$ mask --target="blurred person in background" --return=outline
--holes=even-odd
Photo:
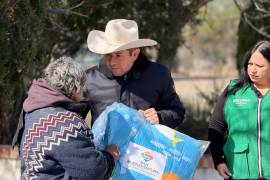
[[[91,111],[93,123],[105,108],[115,102],[120,102],[132,108],[136,109],[145,116],[148,121],[153,124],[162,124],[174,128],[178,126],[184,119],[185,110],[175,90],[173,80],[169,71],[166,67],[160,64],[152,62],[140,51],[140,47],[152,46],[158,43],[150,39],[139,39],[139,35],[137,23],[133,20],[121,19],[115,19],[109,21],[106,26],[105,32],[96,30],[91,31],[88,36],[87,43],[90,51],[104,56],[98,65],[87,70],[87,81],[86,90],[84,95]]]
[[[270,42],[266,41],[259,41],[252,49],[248,51],[244,59],[244,64],[243,73],[240,79],[231,81],[230,83],[219,98],[210,121],[209,126],[208,137],[211,142],[210,149],[216,169],[224,179],[270,179],[270,160],[269,156],[270,148],[270,95],[269,91],[270,87]]]
[[[86,75],[84,70],[79,64],[68,57],[62,57],[57,60],[49,64],[45,70],[43,77],[33,81],[28,93],[28,96],[23,104],[23,109],[18,128],[17,134],[15,135],[13,144],[18,143],[20,148],[21,172],[21,179],[104,179],[109,178],[114,167],[114,160],[119,159],[119,153],[117,147],[113,145],[108,146],[105,152],[96,150],[92,139],[92,133],[80,115],[76,112],[79,108],[77,106],[83,97],[83,91],[86,81]]]

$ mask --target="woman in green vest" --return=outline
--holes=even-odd
[[[249,51],[247,53],[244,59],[244,64],[243,73],[240,79],[232,80],[220,96],[215,108],[211,119],[209,123],[208,137],[211,142],[210,149],[215,166],[220,175],[226,179],[270,179],[270,91],[270,42],[266,41],[260,41]]]

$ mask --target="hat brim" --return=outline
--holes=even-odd
[[[149,46],[153,46],[157,44],[157,42],[151,39],[140,39],[124,44],[114,44],[110,43],[105,40],[105,33],[102,31],[100,31],[94,30],[90,32],[87,39],[87,45],[89,50],[95,53],[102,54],[108,54],[114,52],[120,51],[128,49],[143,47]]]

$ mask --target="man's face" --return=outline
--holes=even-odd
[[[139,54],[140,50],[138,49],[134,49],[132,50],[126,50],[115,52],[110,54],[106,54],[104,57],[106,65],[110,71],[111,71],[114,76],[121,76],[127,74],[128,72],[132,67]]]

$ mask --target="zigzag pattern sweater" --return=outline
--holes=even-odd
[[[110,175],[114,163],[111,155],[106,152],[97,151],[92,140],[92,133],[81,117],[76,113],[59,106],[55,107],[49,102],[50,106],[37,109],[25,113],[24,118],[24,129],[20,145],[21,173],[21,179],[98,179],[103,179]],[[31,96],[31,88],[30,88],[28,100],[25,101],[24,106],[25,111],[29,99]],[[31,105],[36,104],[32,97]]]

